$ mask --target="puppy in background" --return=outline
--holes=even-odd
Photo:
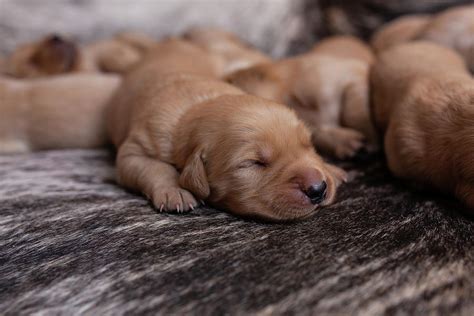
[[[372,40],[372,45],[378,53],[393,46],[407,41],[416,40],[429,40],[448,47],[458,52],[464,59],[471,71],[474,72],[474,5],[468,5],[451,8],[433,16],[410,16],[402,17],[388,24],[375,34]]]
[[[183,38],[201,47],[221,60],[222,66],[220,77],[224,76],[238,70],[250,67],[257,64],[269,62],[271,61],[270,57],[265,55],[256,49],[251,47],[242,41],[234,34],[219,29],[211,28],[193,28],[184,33]]]
[[[18,47],[5,61],[5,65],[3,73],[17,78],[34,78],[74,72],[104,72],[123,73],[139,62],[150,48],[154,45],[154,41],[141,34],[129,33],[118,34],[114,39],[101,41],[88,45],[83,48],[79,47],[76,43],[60,35],[50,35],[36,42],[23,45]]]
[[[213,78],[219,68],[215,59],[202,49],[190,43],[174,39],[159,44],[143,63],[127,75],[124,82],[109,105],[108,128],[111,138],[117,149],[117,170],[119,184],[142,193],[150,199],[155,207],[161,211],[188,211],[197,206],[200,199],[239,215],[258,217],[276,221],[302,218],[312,215],[318,206],[330,204],[334,199],[337,187],[345,178],[344,171],[323,161],[312,148],[308,130],[290,109],[276,103],[246,94],[237,88]]]
[[[93,74],[84,73],[82,74],[70,74],[32,80],[21,80],[0,76],[0,153],[21,153],[39,150],[69,148],[90,148],[103,146],[108,143],[105,125],[105,106],[120,83],[119,75]]]
[[[364,141],[368,142],[372,148],[377,143],[376,135],[370,120],[368,86],[368,76],[370,64],[374,59],[370,49],[360,41],[350,37],[338,37],[324,41],[310,52],[302,55],[256,66],[236,72],[226,77],[227,81],[249,93],[285,104],[296,111],[299,116],[311,130],[313,142],[317,149],[340,159],[344,159],[352,157],[365,146]]]
[[[455,196],[473,210],[474,205],[474,80],[470,75],[461,56],[450,49],[433,43],[420,41],[402,44],[387,50],[380,55],[371,72],[371,85],[373,97],[372,110],[376,126],[384,135],[384,146],[389,168],[395,176],[417,182]]]

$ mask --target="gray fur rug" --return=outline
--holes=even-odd
[[[402,314],[474,314],[474,222],[458,213],[459,205],[447,199],[414,192],[391,178],[380,162],[342,165],[356,177],[341,189],[337,203],[321,210],[310,220],[292,224],[269,224],[243,220],[216,210],[202,208],[188,215],[159,214],[141,197],[123,190],[114,183],[113,157],[106,151],[70,150],[0,157],[0,312],[5,315],[40,313],[44,315],[59,314],[115,315],[120,314],[260,314],[353,314],[357,315]]]

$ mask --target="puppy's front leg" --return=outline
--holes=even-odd
[[[140,147],[140,146],[131,142],[125,142],[120,148],[117,157],[117,167],[118,181],[121,185],[140,192],[152,200],[155,207],[161,211],[173,211],[182,212],[192,210],[198,204],[192,194],[179,186],[178,181],[179,175],[176,169],[171,165],[146,155]]]
[[[338,126],[330,125],[323,125],[311,129],[312,133],[312,140],[317,150],[320,150],[339,159],[344,159],[352,157],[362,148],[364,147],[364,136],[359,132],[355,130]]]

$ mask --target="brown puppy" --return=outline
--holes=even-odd
[[[336,157],[342,159],[351,157],[364,146],[364,138],[371,144],[376,144],[376,136],[370,120],[368,92],[368,79],[370,55],[370,49],[360,49],[361,43],[350,38],[338,38],[337,40],[325,41],[322,48],[315,46],[314,52],[266,64],[258,65],[227,76],[226,80],[249,93],[286,104],[294,109],[311,130],[313,141],[316,148]],[[351,51],[355,52],[354,57],[349,56]],[[347,53],[341,53],[340,49],[344,49]]]
[[[371,45],[377,54],[393,46],[410,41],[415,40],[431,19],[431,15],[407,15],[394,20],[384,25],[372,36]]]
[[[413,42],[399,45],[382,53],[379,59],[372,69],[371,76],[373,99],[373,114],[377,127],[385,134],[384,141],[385,151],[389,168],[395,176],[430,186],[447,193],[451,193],[474,210],[474,153],[473,149],[474,131],[474,82],[460,56],[450,49],[428,42]]]
[[[220,76],[223,76],[235,71],[246,68],[260,63],[271,62],[270,58],[259,51],[249,46],[232,33],[217,29],[211,28],[193,28],[183,34],[183,38],[203,48],[212,54],[216,55],[221,60],[222,68]]]
[[[0,153],[11,153],[60,148],[89,148],[102,146],[107,143],[106,131],[104,121],[106,103],[120,83],[120,78],[115,75],[89,74],[70,74],[32,80],[20,80],[3,77],[0,81]]]
[[[314,53],[336,57],[348,59],[355,59],[363,62],[367,64],[371,64],[375,61],[375,57],[370,47],[362,41],[354,36],[341,35],[339,36],[333,36],[322,40],[315,45],[311,51]]]
[[[327,205],[333,201],[337,186],[346,175],[343,171],[324,162],[313,150],[308,131],[291,110],[281,105],[245,94],[237,88],[211,78],[215,73],[215,60],[198,47],[172,39],[162,43],[151,56],[129,74],[110,105],[109,118],[109,133],[118,150],[117,159],[118,182],[124,186],[140,192],[150,198],[156,208],[166,211],[188,211],[196,206],[200,199],[239,215],[259,217],[274,220],[289,220],[306,217],[312,214],[318,205]]]
[[[65,73],[86,71],[89,72],[106,72],[123,73],[127,71],[141,60],[149,49],[153,46],[154,41],[141,34],[127,33],[122,33],[111,39],[93,43],[81,48],[72,41],[60,35],[50,35],[39,41],[21,46],[11,54],[5,62],[5,68],[3,73],[18,78],[33,78],[60,74]]]
[[[462,55],[470,70],[474,72],[474,5],[467,5],[451,8],[431,17],[427,16],[409,16],[398,19],[384,27],[374,35],[372,42],[374,49],[378,52],[404,42],[414,40],[429,40],[448,47],[455,50]]]

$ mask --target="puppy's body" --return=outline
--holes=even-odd
[[[97,42],[81,47],[72,41],[59,35],[50,35],[36,42],[25,44],[18,47],[5,61],[5,66],[1,73],[18,78],[35,78],[74,72],[101,72],[124,73],[137,64],[154,45],[154,41],[144,35],[131,33],[121,33],[114,38]]]
[[[427,42],[414,42],[397,46],[384,52],[372,70],[371,78],[373,95],[373,113],[377,127],[385,134],[384,143],[389,169],[398,177],[413,180],[419,183],[428,185],[444,192],[451,193],[474,210],[474,154],[472,141],[474,137],[474,81],[467,70],[461,57],[449,49]]]
[[[283,106],[244,94],[241,90],[211,78],[215,74],[214,59],[192,45],[177,41],[170,41],[160,44],[160,48],[130,74],[110,105],[109,116],[109,131],[114,144],[118,147],[117,164],[118,180],[122,185],[141,192],[150,198],[157,209],[169,211],[187,211],[197,206],[197,200],[202,199],[237,214],[257,216],[275,220],[286,220],[308,216],[313,212],[316,204],[327,204],[333,200],[336,187],[344,176],[344,172],[337,168],[326,164],[312,150],[306,129],[291,111]],[[320,198],[309,199],[302,190],[314,184],[318,184]],[[326,197],[321,196],[323,180]]]
[[[363,62],[367,64],[371,64],[375,61],[374,55],[370,47],[363,42],[357,38],[352,36],[333,36],[323,40],[319,42],[313,47],[312,52],[323,55],[327,55],[333,57],[337,57],[347,59],[355,59]]]
[[[363,57],[359,53],[355,53],[354,57],[349,56],[349,47],[355,43],[354,51],[359,52],[361,43],[340,38],[336,40],[323,43],[321,48],[315,47],[315,52],[266,64],[263,64],[239,71],[227,77],[227,81],[241,88],[249,93],[289,105],[309,127],[313,135],[313,141],[317,148],[341,159],[353,156],[363,145],[364,137],[372,143],[375,143],[376,136],[370,121],[368,99],[368,85],[369,59],[370,49],[364,50]],[[335,57],[331,56],[332,51],[338,52]],[[347,53],[340,52],[341,46],[345,49]]]
[[[220,76],[224,76],[238,70],[250,67],[257,64],[271,62],[270,58],[259,51],[242,42],[241,40],[232,33],[217,29],[209,28],[195,28],[186,32],[183,37],[195,44],[203,48],[220,59],[222,64],[222,68]]]
[[[64,148],[89,148],[102,146],[106,144],[105,113],[105,107],[111,96],[120,83],[119,77],[112,75],[90,74],[71,74],[42,79],[28,80],[21,80],[0,78],[0,153],[7,153],[26,152],[36,150]]]
[[[408,16],[400,18],[388,24],[375,34],[372,41],[373,48],[379,53],[386,49],[404,42],[415,40],[428,40],[448,47],[456,51],[461,54],[472,72],[474,72],[474,5],[467,5],[452,8],[433,16]]]
[[[382,26],[373,36],[371,40],[371,45],[377,53],[381,52],[396,45],[410,41],[415,40],[431,20],[431,15],[409,15],[407,16],[403,16]]]

